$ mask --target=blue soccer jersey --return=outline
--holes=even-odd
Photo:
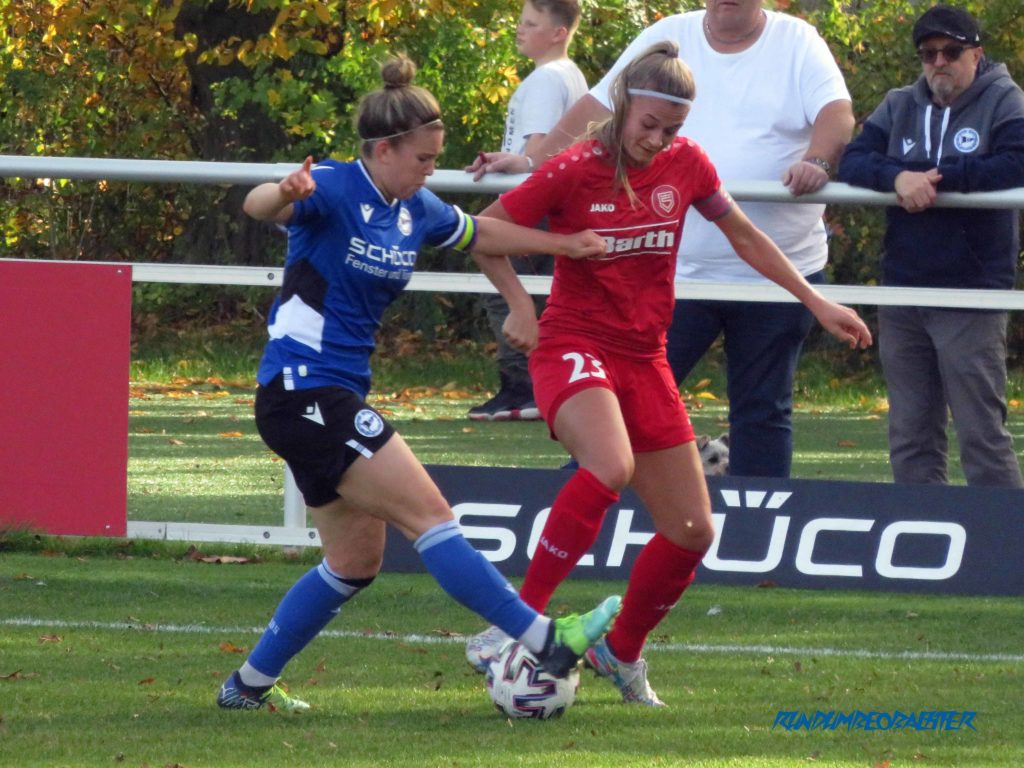
[[[378,190],[361,161],[342,163],[326,160],[311,168],[317,188],[310,198],[297,202],[288,225],[288,249],[282,289],[272,308],[268,325],[269,338],[256,378],[265,386],[280,374],[286,390],[335,385],[345,387],[365,398],[370,386],[370,357],[385,308],[398,297],[411,277],[421,245],[467,249],[474,239],[475,221],[456,207],[446,204],[424,187],[407,200],[388,202]]]

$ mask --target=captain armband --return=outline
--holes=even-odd
[[[451,247],[458,251],[470,251],[475,243],[477,238],[477,223],[474,217],[469,215],[463,215],[464,228],[461,234]]]
[[[733,209],[734,201],[725,189],[720,187],[717,191],[708,197],[693,203],[693,205],[703,217],[709,222],[713,222],[727,215]]]

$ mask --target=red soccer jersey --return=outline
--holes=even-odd
[[[532,227],[548,216],[551,232],[571,233],[590,228],[608,241],[607,255],[600,259],[577,260],[557,257],[551,294],[540,323],[542,336],[571,333],[599,339],[617,353],[646,359],[662,350],[674,307],[674,280],[677,250],[687,209],[693,204],[708,221],[726,215],[732,204],[705,152],[692,140],[677,137],[669,148],[659,153],[646,168],[628,168],[628,178],[638,202],[632,203],[625,189],[616,187],[614,165],[608,161],[606,150],[594,139],[576,145],[545,162],[528,180],[499,198],[514,222]]]

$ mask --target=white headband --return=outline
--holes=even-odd
[[[693,100],[667,94],[660,92],[646,89],[628,88],[627,93],[633,96],[648,96],[665,100],[675,103],[688,106],[692,106]]]
[[[444,126],[441,117],[406,130],[379,137],[359,137],[362,141],[369,142],[373,142],[395,138],[412,132],[420,128],[438,125]]]

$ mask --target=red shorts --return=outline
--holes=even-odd
[[[695,440],[695,434],[668,363],[663,352],[651,360],[636,360],[609,352],[593,340],[578,336],[566,336],[553,339],[546,339],[529,355],[529,369],[533,382],[534,398],[555,439],[553,424],[559,407],[570,397],[587,388],[602,387],[616,394],[633,451],[640,453],[666,449]]]

